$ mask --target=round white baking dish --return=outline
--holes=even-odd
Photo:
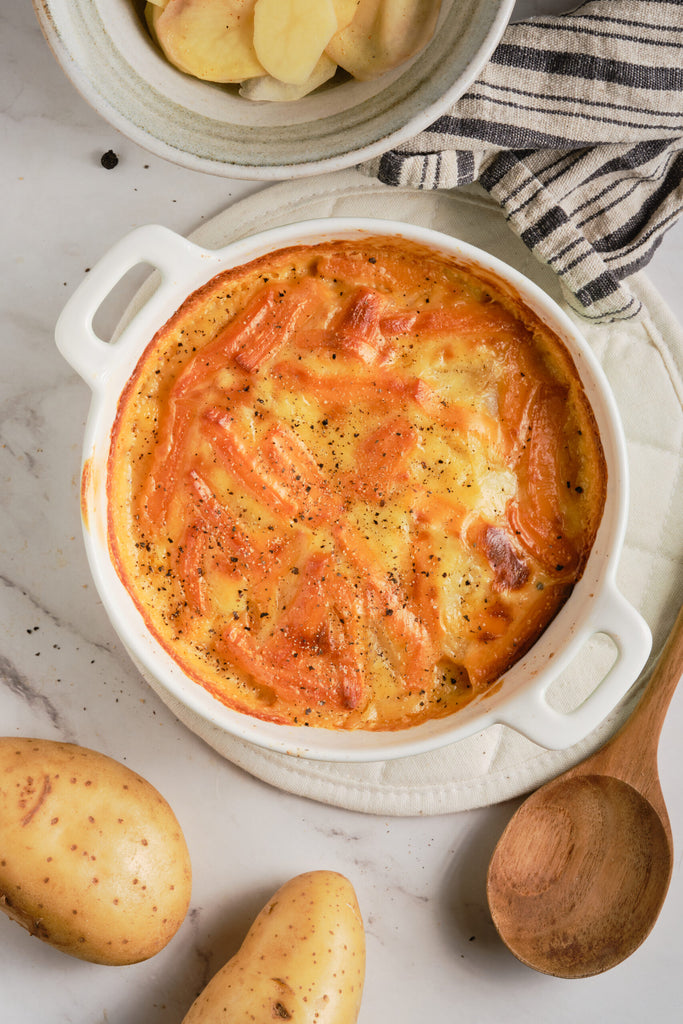
[[[122,239],[93,267],[67,303],[56,325],[56,342],[63,355],[93,391],[84,439],[81,505],[87,555],[98,593],[117,633],[142,675],[172,710],[186,708],[212,727],[274,751],[320,760],[364,762],[408,756],[451,743],[495,724],[505,724],[547,749],[568,748],[587,736],[616,706],[639,675],[651,648],[650,631],[641,616],[621,595],[614,581],[625,532],[628,503],[628,471],[625,442],[616,405],[603,371],[573,323],[544,292],[518,272],[483,251],[436,231],[394,221],[342,218],[306,221],[276,228],[233,243],[220,250],[206,250],[157,224],[139,228]],[[190,293],[220,272],[287,245],[357,237],[392,234],[426,244],[486,272],[515,293],[562,338],[574,360],[596,418],[608,467],[608,488],[603,518],[585,570],[570,598],[534,646],[486,696],[478,698],[452,716],[396,732],[337,731],[271,724],[227,708],[186,675],[151,635],[111,563],[108,547],[106,477],[111,431],[121,393],[147,343]],[[617,651],[611,668],[585,700],[569,712],[560,711],[548,698],[551,685],[596,634],[607,634]],[[157,272],[143,290],[144,300],[113,341],[104,341],[92,326],[96,313],[128,271],[140,264],[150,264]]]

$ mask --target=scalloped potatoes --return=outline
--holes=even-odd
[[[454,259],[406,240],[379,237],[290,247],[220,275],[189,298],[147,348],[122,395],[112,439],[107,483],[112,561],[157,639],[190,677],[232,708],[272,721],[343,729],[396,730],[451,713],[488,689],[534,642],[567,598],[586,563],[602,513],[606,484],[605,462],[592,413],[570,356],[561,341],[506,291]]]

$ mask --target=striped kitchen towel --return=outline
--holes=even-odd
[[[638,314],[639,302],[629,291],[627,277],[647,264],[666,230],[672,226],[683,209],[683,0],[591,0],[568,14],[539,16],[508,26],[498,47],[470,90],[423,133],[362,167],[385,183],[427,189],[447,189],[478,181],[503,208],[509,222],[536,256],[553,267],[574,310],[595,321],[629,318]]]

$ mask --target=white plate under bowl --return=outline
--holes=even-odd
[[[435,37],[419,55],[397,69],[371,82],[328,83],[316,92],[293,103],[257,103],[239,97],[236,87],[217,85],[192,78],[171,66],[152,42],[141,15],[143,0],[33,0],[40,25],[63,71],[79,91],[104,118],[132,140],[155,154],[189,168],[234,178],[269,179],[307,175],[351,166],[384,152],[428,126],[466,91],[490,56],[510,19],[515,0],[444,0]]]
[[[145,677],[172,706],[183,706],[216,728],[269,750],[325,761],[367,762],[409,756],[447,745],[496,724],[504,724],[547,748],[568,748],[587,736],[618,704],[641,671],[652,645],[649,630],[641,616],[618,592],[615,576],[624,536],[628,503],[628,477],[624,436],[615,402],[602,370],[571,319],[544,292],[517,271],[488,254],[440,232],[403,223],[375,219],[337,218],[295,223],[237,241],[220,250],[207,250],[156,224],[141,228],[126,236],[92,268],[64,308],[56,328],[56,340],[61,352],[94,392],[84,439],[84,480],[82,504],[86,550],[99,595],[117,633]],[[278,725],[232,711],[187,677],[150,633],[109,559],[106,475],[111,433],[120,395],[149,341],[189,294],[220,272],[287,245],[343,238],[360,238],[384,233],[420,242],[494,276],[516,294],[560,336],[572,356],[596,417],[608,468],[607,498],[601,525],[583,575],[566,604],[529,652],[505,675],[503,683],[491,693],[475,700],[454,715],[395,732],[345,731]],[[583,704],[567,713],[557,710],[547,698],[552,683],[595,634],[607,634],[616,646],[616,661]],[[93,319],[102,302],[133,266],[148,263],[159,270],[162,282],[112,343],[103,342],[93,330]]]

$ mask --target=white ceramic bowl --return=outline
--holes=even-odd
[[[85,434],[82,503],[86,549],[98,592],[117,632],[145,678],[172,709],[184,708],[208,726],[273,750],[316,759],[336,761],[369,761],[410,755],[453,742],[496,723],[504,723],[547,748],[565,748],[582,740],[609,714],[637,678],[652,645],[647,625],[616,588],[615,575],[624,535],[628,503],[628,483],[624,436],[613,397],[600,367],[570,319],[544,292],[517,272],[491,256],[440,232],[384,220],[324,219],[277,228],[210,252],[157,225],[140,228],[125,237],[92,269],[65,306],[55,331],[59,350],[92,389],[93,397]],[[151,635],[110,561],[107,538],[106,470],[111,431],[120,394],[150,339],[189,294],[219,272],[294,242],[311,243],[332,238],[357,238],[381,232],[420,241],[494,275],[516,293],[562,338],[572,355],[595,414],[605,453],[609,476],[604,516],[583,576],[563,608],[531,650],[510,670],[494,693],[475,700],[453,715],[397,732],[349,732],[279,725],[261,721],[223,706],[183,672]],[[616,662],[582,705],[568,713],[559,712],[547,698],[551,684],[596,633],[609,635],[617,649]],[[103,302],[128,271],[142,262],[158,269],[156,291],[145,285],[145,301],[112,343],[104,342],[93,330],[93,318]]]
[[[331,84],[293,104],[256,103],[239,97],[236,89],[195,80],[172,67],[153,44],[140,18],[143,0],[33,0],[41,27],[61,67],[75,86],[102,116],[131,139],[153,153],[187,167],[234,178],[271,179],[306,175],[351,166],[384,152],[423,129],[465,92],[492,53],[511,15],[515,0],[444,0],[439,25],[432,41],[415,59],[375,81]]]

